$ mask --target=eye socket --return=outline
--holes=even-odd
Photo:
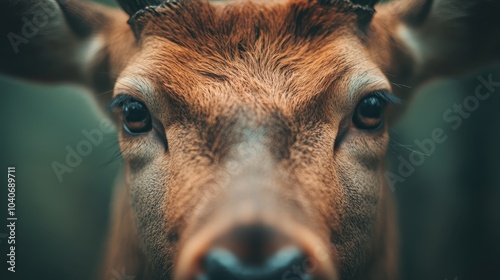
[[[135,134],[139,134],[148,132],[152,130],[152,120],[149,112],[146,106],[142,103],[138,101],[134,100],[129,100],[124,102],[122,106],[122,116],[123,126],[126,132],[133,135]]]
[[[360,101],[357,106],[354,113],[353,118],[353,122],[356,127],[360,129],[367,130],[376,130],[382,127],[384,123],[384,113],[387,102],[384,98],[381,97],[376,94],[371,94]]]

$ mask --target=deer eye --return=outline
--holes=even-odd
[[[146,106],[142,103],[138,101],[133,100],[129,100],[128,102],[123,103],[122,108],[122,117],[124,129],[130,134],[138,134],[148,132],[152,130],[152,122],[150,114]]]
[[[353,122],[356,127],[360,129],[367,130],[376,130],[382,127],[384,122],[384,111],[387,104],[386,100],[375,94],[371,94],[360,101],[357,106],[354,113],[353,118]]]

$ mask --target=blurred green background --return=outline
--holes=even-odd
[[[441,81],[431,84],[420,90],[409,111],[404,118],[391,132],[393,139],[389,155],[391,169],[395,173],[400,162],[397,158],[401,155],[408,159],[411,149],[419,149],[413,144],[416,139],[422,140],[430,137],[434,128],[442,128],[448,136],[448,140],[442,144],[437,144],[436,151],[425,159],[425,163],[417,167],[414,174],[395,187],[399,206],[402,243],[403,279],[450,279],[464,280],[469,279],[500,279],[500,125],[496,122],[500,120],[500,88],[497,88],[490,98],[480,103],[478,109],[470,114],[458,129],[453,130],[451,124],[444,121],[443,114],[457,104],[462,104],[467,97],[473,96],[478,85],[477,74],[462,79]],[[500,81],[500,67],[484,70],[481,74],[484,78],[493,75],[493,81]]]
[[[2,126],[0,152],[0,182],[6,182],[6,166],[15,166],[17,179],[17,238],[16,275],[6,274],[6,239],[1,237],[8,231],[3,225],[0,229],[0,279],[79,280],[95,279],[104,248],[113,182],[122,162],[116,156],[118,152],[116,134],[105,134],[104,142],[94,147],[92,151],[73,172],[64,174],[60,183],[51,166],[54,161],[65,162],[67,145],[74,148],[85,138],[81,130],[99,129],[99,122],[105,117],[94,105],[91,96],[82,89],[69,86],[40,86],[0,76],[0,95],[2,102]],[[500,109],[500,88],[488,100],[481,102],[478,109],[455,131],[443,119],[442,114],[454,105],[462,103],[467,96],[473,95],[478,84],[477,76],[493,74],[495,81],[500,81],[500,66],[460,79],[435,82],[420,90],[410,110],[396,127],[391,130],[393,140],[388,154],[391,168],[396,174],[399,155],[407,157],[415,148],[414,140],[429,138],[434,128],[443,128],[449,137],[446,142],[437,146],[435,153],[426,157],[425,163],[417,167],[413,175],[395,187],[399,206],[402,237],[402,279],[415,280],[474,279],[500,279],[500,139]],[[6,188],[0,187],[1,220],[5,221]]]

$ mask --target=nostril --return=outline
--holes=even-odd
[[[299,266],[304,262],[305,257],[301,250],[295,247],[287,247],[280,250],[259,265],[250,265],[243,262],[233,253],[225,249],[213,249],[205,256],[204,263],[204,268],[205,274],[197,280],[220,280],[218,279],[230,280],[282,280],[287,271],[294,270],[294,267]],[[305,280],[313,279],[307,275],[302,274],[300,279]]]

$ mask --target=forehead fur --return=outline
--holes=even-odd
[[[250,103],[252,115],[263,110],[252,110],[256,108],[264,108],[266,112],[278,110],[290,116],[300,112],[308,113],[307,108],[315,108],[315,114],[320,112],[318,103],[325,103],[322,94],[327,91],[347,92],[349,75],[376,68],[369,64],[368,55],[364,48],[362,39],[359,35],[356,15],[344,1],[332,1],[328,4],[310,0],[270,1],[255,1],[210,2],[204,1],[185,1],[175,4],[165,4],[158,8],[146,10],[134,18],[132,23],[141,29],[139,40],[142,50],[137,60],[139,65],[132,65],[130,75],[148,77],[161,92],[167,92],[168,96],[187,104],[189,109],[204,110],[206,114],[220,113],[230,107],[247,107]],[[344,88],[331,88],[341,84]]]
[[[229,55],[235,55],[237,51],[245,50],[255,43],[260,40],[268,40],[280,45],[295,44],[299,41],[313,41],[317,44],[328,38],[328,35],[342,27],[355,28],[357,16],[356,9],[344,0],[333,1],[307,0],[263,1],[253,0],[208,2],[210,1],[175,1],[175,3],[166,3],[159,7],[146,9],[131,19],[131,24],[137,27],[138,35],[142,37],[154,35],[165,38],[182,46],[192,49],[222,50]],[[234,47],[235,53],[226,52]]]

